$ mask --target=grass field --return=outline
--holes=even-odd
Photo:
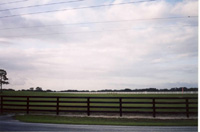
[[[161,126],[195,126],[199,123],[197,123],[197,119],[172,120],[146,119],[138,119],[116,118],[103,118],[81,117],[68,117],[44,115],[33,115],[37,113],[31,112],[31,115],[17,115],[15,118],[21,121],[30,122],[37,122],[50,123],[77,124],[82,124],[105,125],[138,125]],[[1,94],[1,95],[24,96],[56,96],[79,97],[198,97],[198,94],[80,94],[58,93],[35,92],[20,91],[12,92],[10,92],[6,91]],[[123,104],[123,106],[128,107],[152,107],[152,104]],[[161,104],[156,104],[157,107],[185,107],[185,104],[169,104],[165,105]],[[168,112],[186,112],[186,110],[184,109],[176,109],[178,110],[170,109],[156,109],[157,112],[161,111]],[[61,103],[61,105],[76,106],[85,106],[88,104],[86,103]],[[101,104],[103,103],[93,104],[91,102],[91,106],[119,106],[119,104]],[[87,110],[87,108],[80,108],[69,107],[65,108],[60,108],[60,110]],[[32,105],[56,105],[56,103],[49,103],[33,102],[29,104]],[[72,101],[86,101],[86,99],[63,99],[60,101],[67,101],[65,100]],[[27,103],[25,102],[7,102],[7,104],[18,104],[22,105]],[[150,102],[153,100],[143,99],[144,100],[138,99],[133,100],[136,102],[146,101],[144,102]],[[176,100],[170,100],[163,99],[157,101],[168,102],[176,102]],[[148,112],[152,112],[152,109],[148,110],[149,109],[133,109],[136,110],[144,111]],[[106,109],[102,108],[91,108],[91,110],[105,111],[104,110]],[[105,110],[109,111],[119,111],[119,109],[109,108]],[[46,98],[48,99],[31,99],[34,100],[40,100],[38,101],[45,100],[55,100],[57,99],[52,99]],[[101,99],[92,99],[92,101],[101,101],[103,100]],[[190,104],[190,106],[197,107],[197,104]],[[110,99],[106,101],[116,101],[116,99]],[[131,109],[123,109],[123,111],[131,111]],[[43,107],[39,108],[44,110],[48,107]],[[197,111],[197,109],[192,109],[189,111]],[[31,107],[31,109],[37,109],[37,107]],[[179,102],[183,101],[184,102],[185,100],[180,99]],[[191,101],[197,102],[197,100],[195,99]],[[50,109],[55,110],[55,108],[48,108],[48,109]],[[19,98],[18,100],[23,100],[23,98]],[[127,102],[127,99],[122,100]],[[116,115],[119,117],[119,114]],[[13,98],[9,98],[7,99],[11,99]],[[7,107],[11,107],[13,106],[9,106]],[[16,106],[13,108],[17,108]],[[40,114],[44,114],[42,113],[40,112]],[[73,113],[69,113],[67,114],[71,114]]]
[[[37,92],[32,92],[22,91],[10,92],[6,91],[1,95],[5,95],[24,96],[58,96],[77,97],[196,97],[199,95],[197,94],[75,94],[61,93],[57,93]],[[156,107],[185,107],[185,104],[156,104]],[[152,107],[152,104],[123,104],[124,107],[148,107]],[[155,111],[160,112],[184,112],[187,110],[183,109],[158,109]],[[91,103],[91,106],[111,106],[115,107],[120,105],[118,104],[96,103]],[[75,106],[87,106],[87,103],[60,103],[60,105]],[[106,110],[115,111],[119,111],[119,109],[110,108],[104,109],[106,108],[91,108],[91,110],[103,111]],[[85,110],[88,108],[80,108],[67,107],[63,108],[60,108],[60,110]],[[32,105],[56,105],[56,103],[45,103],[37,102],[33,102],[29,104]],[[118,99],[91,99],[91,101],[118,101]],[[150,99],[134,99],[134,102],[152,102],[152,100]],[[59,101],[87,101],[87,99],[63,99]],[[175,102],[178,100],[161,99],[163,100],[157,100],[155,101],[164,102]],[[22,105],[27,103],[25,102],[7,102],[7,104],[18,104]],[[141,109],[133,109],[136,110],[150,112],[152,112],[152,109],[143,109],[139,108]],[[52,99],[46,98],[48,99],[31,99],[33,100],[37,100],[42,101],[49,100],[56,101],[56,99]],[[190,104],[190,107],[197,107],[197,104]],[[126,109],[124,108],[123,111],[132,111],[132,109]],[[196,109],[191,109],[190,112],[195,112],[198,110]],[[179,100],[179,102],[185,102],[184,98]],[[123,101],[131,101],[128,99],[123,99]],[[46,107],[42,107],[39,109],[47,109]],[[35,109],[38,107],[31,107],[31,109]],[[196,98],[195,100],[190,100],[196,102],[197,102]],[[50,109],[55,110],[55,108],[47,108]],[[20,100],[24,100],[21,98],[17,99]],[[8,98],[11,99],[13,98]],[[17,108],[19,107],[14,107]]]
[[[198,94],[112,94],[114,93],[110,94],[80,94],[64,93],[48,92],[39,92],[23,91],[5,91],[1,94],[0,92],[0,95],[5,95],[22,96],[63,96],[78,97],[76,96],[81,97],[198,97]]]

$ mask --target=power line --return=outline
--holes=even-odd
[[[49,27],[56,26],[61,26],[74,25],[78,25],[91,24],[95,24],[106,23],[110,23],[125,22],[138,21],[153,20],[163,20],[178,19],[182,19],[191,18],[195,18],[199,16],[185,16],[183,17],[168,17],[154,18],[138,19],[122,20],[110,21],[106,21],[92,22],[76,23],[61,24],[49,25],[32,26],[26,27],[20,27],[8,28],[4,28],[0,29],[1,30],[5,30],[16,29],[20,29],[35,28]]]
[[[22,9],[35,7],[46,6],[54,5],[58,4],[62,4],[69,3],[77,2],[86,1],[84,0],[77,0],[75,1],[71,1],[59,2],[55,3],[43,4],[37,5],[27,6],[14,8],[4,9],[0,10],[1,11],[8,11],[9,9],[9,11],[13,10]]]
[[[113,4],[101,5],[91,6],[83,7],[79,7],[75,8],[67,9],[54,10],[48,11],[38,12],[28,13],[15,15],[3,16],[0,17],[0,19],[5,18],[15,17],[19,16],[30,15],[41,14],[46,13],[57,12],[71,10],[85,9],[90,8],[94,8],[103,7],[110,6],[123,5],[136,3],[147,2],[158,1],[156,0],[150,0],[146,1],[142,0],[142,1],[131,2],[121,3]]]
[[[110,32],[115,31],[127,31],[127,30],[131,31],[143,29],[146,29],[146,27],[141,27],[139,28],[135,28],[123,29],[119,29],[105,30],[89,31],[81,31],[69,32],[55,33],[39,34],[26,35],[12,36],[3,36],[1,37],[8,38],[23,37],[28,37],[41,36],[56,35],[70,34],[83,33],[90,33],[101,32],[105,32],[110,31],[108,32],[112,31]],[[178,25],[174,25],[170,26],[167,26],[153,27],[150,28],[167,28],[168,30],[168,27],[179,27],[179,28],[191,26],[199,26],[197,25],[184,25],[176,26]]]
[[[0,5],[9,4],[11,4],[16,3],[30,1],[28,0],[22,0],[18,1],[15,1],[3,3],[0,3]]]

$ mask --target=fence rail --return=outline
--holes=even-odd
[[[62,112],[84,112],[89,116],[93,113],[117,113],[121,116],[126,113],[139,114],[152,114],[153,117],[156,117],[157,114],[185,114],[185,116],[189,118],[191,114],[197,114],[197,101],[198,101],[197,97],[77,97],[55,96],[1,96],[1,105],[0,103],[1,109],[1,114],[8,111],[25,112],[28,114],[31,112],[53,112],[58,115]]]

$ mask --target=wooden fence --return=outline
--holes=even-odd
[[[53,112],[58,115],[62,112],[68,113],[73,112],[86,113],[89,117],[91,113],[114,113],[120,116],[127,113],[134,114],[151,114],[154,118],[158,114],[183,114],[189,118],[191,114],[197,114],[198,109],[197,105],[198,101],[197,97],[76,97],[54,96],[0,96],[1,100],[1,105],[0,103],[1,109],[1,113],[8,112],[8,111],[15,112],[25,112],[28,114],[31,112]]]

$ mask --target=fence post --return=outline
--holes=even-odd
[[[1,96],[1,114],[3,114],[3,96]]]
[[[27,114],[29,114],[29,97],[27,97]]]
[[[90,116],[90,97],[87,97],[87,115]]]
[[[122,98],[120,96],[119,101],[120,105],[119,103],[120,109],[120,118],[122,115]]]
[[[59,97],[57,97],[57,99],[56,104],[57,102],[56,109],[56,114],[59,115]]]
[[[152,99],[153,103],[152,101],[153,105],[153,117],[155,118],[156,117],[156,113],[155,102],[155,98]]]
[[[189,117],[189,102],[187,97],[186,99],[186,115],[188,119]]]

